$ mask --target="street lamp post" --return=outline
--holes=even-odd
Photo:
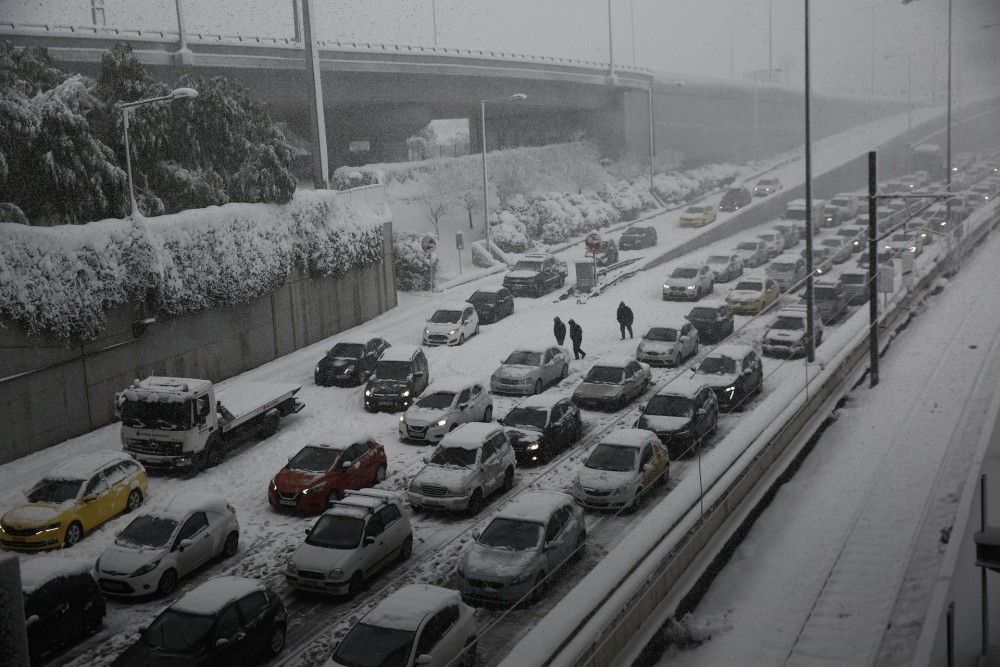
[[[192,88],[181,87],[174,90],[167,95],[130,102],[118,103],[117,108],[121,110],[123,119],[123,129],[126,166],[130,203],[130,217],[135,218],[140,215],[135,197],[133,177],[131,163],[129,135],[129,121],[131,112],[138,107],[152,105],[157,103],[197,97],[199,92]]]
[[[490,235],[488,217],[488,184],[487,161],[487,143],[485,110],[487,102],[521,101],[527,98],[527,95],[523,93],[515,93],[506,98],[486,99],[480,100],[480,107],[482,159],[483,198],[484,216],[484,227],[487,252],[491,253],[490,246]]]

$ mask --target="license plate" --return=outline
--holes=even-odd
[[[296,506],[297,503],[296,500],[283,499],[279,499],[279,505],[288,506]]]

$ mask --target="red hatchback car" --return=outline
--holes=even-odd
[[[343,445],[323,444],[308,445],[294,455],[269,483],[268,498],[272,507],[311,513],[323,512],[332,500],[342,499],[346,491],[373,486],[386,478],[387,459],[383,446],[366,435],[345,440]]]

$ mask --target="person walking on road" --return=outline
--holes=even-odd
[[[560,318],[557,315],[554,319],[553,332],[558,346],[563,346],[567,331],[566,324],[562,322]]]
[[[622,341],[625,339],[626,328],[630,338],[634,338],[632,328],[634,317],[633,311],[622,301],[619,305],[617,311],[617,320],[620,325]]]
[[[572,319],[568,320],[569,328],[569,336],[572,342],[575,359],[586,358],[586,353],[581,349],[582,337],[582,327]]]

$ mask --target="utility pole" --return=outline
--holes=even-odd
[[[805,57],[805,109],[804,114],[805,136],[805,189],[806,211],[806,265],[807,275],[805,288],[806,292],[806,334],[807,338],[806,351],[807,362],[812,363],[815,359],[814,320],[815,309],[813,284],[814,280],[813,253],[813,206],[811,180],[812,175],[811,152],[811,138],[810,95],[811,91],[810,68],[810,49],[809,0],[805,0],[805,37],[804,41]]]
[[[329,163],[325,119],[325,112],[318,47],[311,14],[310,0],[301,0],[304,44],[308,72],[312,89],[310,100],[310,117],[313,133],[313,172],[314,186],[318,189],[329,189]]]

